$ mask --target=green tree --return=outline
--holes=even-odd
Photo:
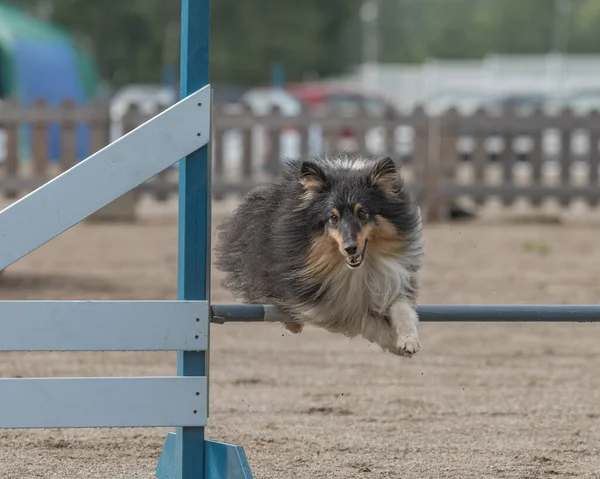
[[[569,51],[584,53],[598,53],[600,49],[600,3],[596,0],[581,0],[575,3],[572,16],[571,27],[571,32],[569,36]]]
[[[359,2],[355,0],[284,0],[275,1],[257,0],[220,0],[213,3],[211,35],[212,77],[218,81],[263,82],[269,80],[269,63],[276,61],[284,63],[288,80],[299,80],[308,72],[324,75],[340,72],[348,62],[348,56],[343,47],[344,28],[351,19],[357,15]]]
[[[288,80],[300,80],[307,73],[326,75],[342,71],[354,55],[344,47],[344,36],[348,25],[357,15],[360,0],[213,0],[211,6],[211,78],[215,81],[250,83],[269,81],[269,64],[274,60],[284,63]],[[91,50],[97,61],[104,78],[116,86],[130,82],[159,82],[163,67],[177,64],[179,43],[178,34],[180,0],[11,0],[35,13],[43,2],[51,1],[53,9],[49,19],[70,31]]]
[[[489,51],[501,53],[546,53],[553,47],[553,36],[555,21],[555,15],[554,2],[547,0],[503,0],[486,3],[485,7],[480,10],[478,27],[479,31],[478,36],[485,46],[485,51]]]
[[[545,53],[556,47],[569,52],[600,52],[600,1],[596,0],[418,0],[380,0],[379,37],[380,57],[383,62],[420,62],[429,58],[478,58],[488,53]],[[284,63],[287,81],[300,80],[308,76],[327,76],[343,72],[361,62],[362,30],[359,15],[361,0],[211,0],[211,81],[251,84],[268,82],[270,62]],[[158,82],[164,67],[177,66],[179,51],[179,0],[8,0],[40,14],[40,5],[54,5],[50,19],[73,33],[94,54],[104,79],[116,86],[132,82]]]

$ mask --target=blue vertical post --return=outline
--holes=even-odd
[[[211,190],[209,144],[180,161],[179,179],[178,300],[210,300],[210,284]],[[176,432],[168,434],[156,467],[156,477],[160,479],[252,479],[252,474],[243,447],[204,439],[204,427],[179,427]],[[210,0],[181,0],[181,47],[180,96],[183,98],[207,85],[209,66],[209,25]],[[187,376],[207,376],[208,352],[177,352],[177,374]]]
[[[210,282],[210,266],[211,208],[209,144],[180,161],[179,184],[178,288],[178,300],[209,300]],[[181,0],[181,7],[180,97],[183,98],[205,86],[209,81],[210,0]],[[176,479],[203,479],[205,470],[204,427],[183,427],[176,430]],[[207,356],[204,352],[179,352],[177,359],[177,374],[187,376],[206,376]]]

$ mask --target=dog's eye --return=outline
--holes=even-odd
[[[330,217],[330,222],[333,224],[337,224],[339,219],[337,215],[333,214]]]
[[[364,220],[367,216],[367,215],[363,210],[359,210],[357,214],[357,216],[360,220]]]

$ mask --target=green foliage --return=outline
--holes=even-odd
[[[292,1],[238,0],[219,0],[212,3],[212,47],[212,76],[215,81],[230,81],[265,82],[269,77],[269,64],[274,61],[285,62],[287,76],[292,79],[300,79],[307,73],[326,75],[340,71],[348,61],[343,56],[340,35],[347,22],[356,14],[359,3],[355,0],[296,0]]]
[[[239,83],[268,82],[270,62],[284,61],[288,78],[292,80],[301,79],[305,74],[324,75],[341,72],[354,57],[348,55],[343,39],[349,25],[356,20],[361,0],[213,0],[211,6],[211,80]],[[35,13],[40,11],[38,6],[50,2],[54,5],[50,19],[74,34],[94,55],[106,80],[116,85],[132,82],[151,82],[160,81],[163,66],[177,66],[179,43],[178,37],[180,0],[9,0]]]
[[[379,39],[381,60],[385,62],[420,62],[429,58],[479,58],[487,53],[543,53],[558,48],[570,52],[599,52],[600,45],[600,0],[408,0],[380,0]],[[362,29],[359,21],[360,0],[211,0],[211,81],[252,84],[268,82],[270,62],[284,62],[289,81],[341,73],[360,62]],[[162,69],[167,66],[176,67],[178,62],[179,0],[7,0],[36,12],[45,4],[53,4],[51,19],[73,33],[94,54],[104,78],[114,85],[136,82],[160,82]]]
[[[478,30],[481,37],[486,32],[487,46],[503,53],[543,53],[549,51],[553,45],[553,28],[555,24],[555,9],[552,1],[544,0],[503,0],[490,3],[480,10]]]

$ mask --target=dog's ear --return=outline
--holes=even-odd
[[[315,193],[320,190],[325,186],[325,175],[322,169],[316,164],[310,161],[303,161],[300,168],[300,181],[306,190],[311,193]]]
[[[378,188],[383,191],[391,193],[395,192],[398,179],[399,179],[398,172],[398,168],[394,161],[391,157],[386,157],[376,162],[370,176],[372,186]]]

